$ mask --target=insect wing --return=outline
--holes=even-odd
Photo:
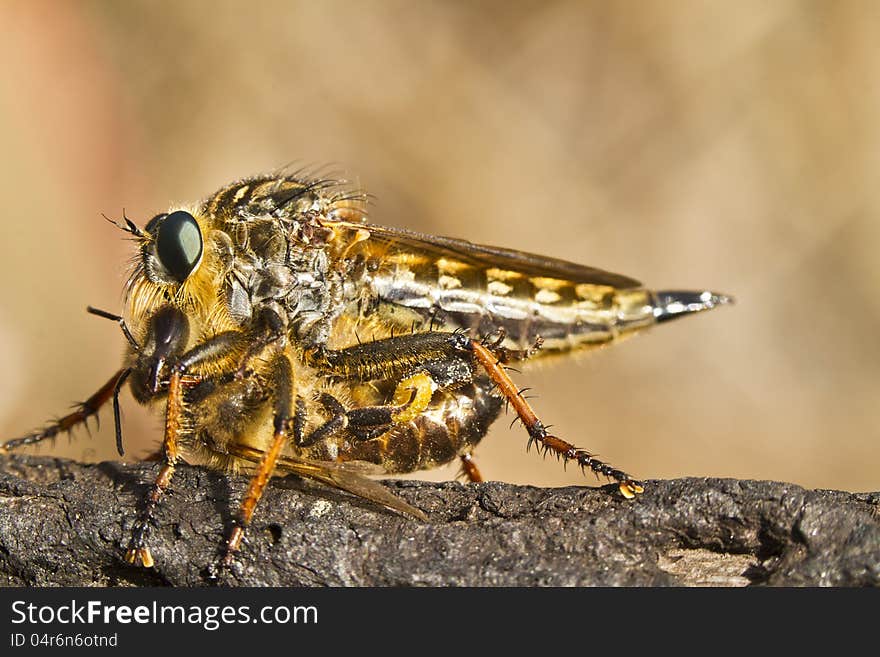
[[[421,520],[427,520],[427,516],[420,510],[408,504],[377,482],[367,478],[365,474],[379,474],[379,470],[370,464],[361,462],[341,462],[341,463],[300,459],[290,456],[279,456],[275,469],[315,480],[377,503],[386,507]],[[262,453],[251,448],[236,445],[231,451],[238,457],[257,463],[262,459]]]
[[[331,220],[322,222],[331,229],[336,226],[356,231],[366,231],[370,234],[366,239],[369,246],[388,253],[411,253],[429,257],[436,260],[447,259],[483,269],[496,269],[514,271],[527,276],[560,279],[579,284],[587,284],[613,287],[621,290],[641,287],[641,282],[626,276],[587,266],[516,250],[477,244],[464,240],[420,233],[403,229],[370,224]]]

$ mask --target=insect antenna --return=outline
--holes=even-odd
[[[101,215],[109,222],[118,228],[133,235],[138,238],[144,238],[145,234],[137,225],[126,216],[124,208],[123,211],[123,218],[124,224],[109,218],[104,214]]]
[[[87,306],[87,312],[89,313],[118,323],[124,335],[135,351],[140,351],[140,346],[130,331],[123,317],[89,306]]]

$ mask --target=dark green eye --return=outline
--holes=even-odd
[[[173,279],[180,283],[186,280],[198,264],[201,258],[203,250],[203,243],[200,229],[194,217],[186,211],[176,211],[166,215],[161,215],[153,219],[148,225],[146,229],[155,235],[156,245],[156,254],[162,266]]]

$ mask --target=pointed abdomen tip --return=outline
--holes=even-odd
[[[653,293],[655,297],[654,310],[654,317],[657,322],[666,321],[694,313],[711,309],[717,306],[735,303],[734,297],[710,291],[657,291]]]

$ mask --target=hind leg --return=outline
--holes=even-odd
[[[473,454],[469,452],[464,454],[460,455],[461,468],[460,475],[467,479],[468,482],[473,483],[480,483],[484,481],[483,477],[473,458]]]

